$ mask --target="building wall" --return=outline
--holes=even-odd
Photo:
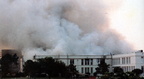
[[[112,71],[112,68],[117,67],[121,67],[124,71],[125,72],[134,70],[132,69],[136,69],[136,68],[144,70],[144,52],[142,51],[139,51],[131,53],[127,53],[112,55],[106,55],[105,54],[106,58],[105,62],[110,65],[110,69],[108,70]],[[103,59],[103,55],[37,55],[36,58],[37,59],[39,58],[52,57],[55,59],[58,59],[62,61],[67,65],[69,65],[71,60],[74,60],[74,65],[76,65],[77,70],[81,73],[86,73],[88,70],[91,74],[91,75],[96,71],[95,68],[98,67],[99,62],[102,57]],[[86,64],[87,59],[89,59],[89,64]],[[92,59],[92,63],[91,65],[91,61]],[[83,60],[83,65],[82,63]]]
[[[92,76],[95,71],[96,71],[95,68],[99,66],[98,65],[100,61],[100,59],[104,57],[103,55],[36,55],[35,57],[36,59],[48,57],[54,57],[52,58],[57,59],[62,61],[67,65],[71,65],[69,64],[74,62],[74,65],[76,65],[77,70],[81,73],[85,74],[86,72],[90,72]],[[124,72],[131,71],[134,69],[139,68],[137,69],[142,69],[144,72],[144,52],[141,50],[136,52],[131,53],[127,53],[111,55],[105,55],[106,59],[107,60],[105,60],[107,64],[110,64],[110,71],[112,71],[112,66],[113,68],[116,67],[120,67],[124,69],[122,70],[126,71]],[[22,56],[20,51],[12,50],[1,50],[2,54],[1,56],[5,55],[5,53],[17,53],[17,55],[18,55],[20,59],[19,60],[19,72],[22,72],[23,66],[23,61]],[[86,62],[88,59],[89,63],[90,64],[85,64],[88,62]],[[82,63],[83,60],[83,65]],[[92,65],[91,63],[92,61]],[[73,60],[75,61],[72,61]]]
[[[134,69],[138,69],[136,68],[141,69],[142,69],[143,66],[144,68],[144,57],[143,59],[144,55],[144,52],[142,51],[138,51],[136,52],[124,54],[121,54],[113,55],[113,67],[120,67],[124,69],[122,70],[126,71],[124,72],[131,71]]]

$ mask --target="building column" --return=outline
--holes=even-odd
[[[20,57],[20,71],[18,72],[23,72],[23,59],[24,58]]]

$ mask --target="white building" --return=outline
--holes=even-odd
[[[144,54],[143,50],[141,50],[133,53],[121,54],[113,55],[113,59],[112,62],[113,60],[112,66],[115,67],[119,67],[124,68],[122,69],[126,72],[129,71],[133,71],[131,70],[138,68],[138,69],[142,69],[144,72]]]
[[[54,57],[52,58],[57,59],[62,61],[67,65],[74,64],[79,72],[82,73],[86,73],[89,72],[92,76],[95,71],[96,66],[97,68],[99,61],[100,63],[100,59],[104,56],[98,55],[47,55],[49,56],[43,55],[35,55],[35,57],[36,59],[48,57]],[[106,60],[106,61],[109,65],[111,60],[109,58],[108,57]]]
[[[112,71],[112,68],[115,67],[120,67],[124,69],[122,70],[126,71],[124,72],[131,71],[134,69],[138,68],[144,70],[144,52],[142,50],[132,53],[125,54],[107,55],[35,55],[35,59],[43,58],[48,57],[54,57],[52,58],[57,59],[62,61],[67,65],[74,64],[79,72],[81,73],[85,73],[89,72],[92,76],[95,71],[96,71],[95,68],[99,66],[98,65],[100,61],[100,59],[104,57],[106,58],[105,62],[108,64],[110,64],[110,71]]]

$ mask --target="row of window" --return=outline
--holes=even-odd
[[[81,59],[81,65],[93,65],[93,59]],[[74,59],[70,59],[70,64],[74,64]]]
[[[113,63],[114,65],[121,64],[130,64],[131,62],[131,61],[130,57],[125,57],[121,58],[115,58],[113,59]],[[120,61],[121,61],[121,62],[120,63]]]
[[[125,72],[131,71],[136,68],[134,67],[136,66],[125,66],[121,67],[124,71]]]
[[[130,57],[123,57],[122,60],[122,64],[130,64],[131,62]]]
[[[70,59],[70,64],[74,64],[74,59]]]
[[[93,59],[81,59],[81,65],[93,65]]]
[[[93,59],[81,59],[81,65],[93,65]],[[123,56],[122,61],[121,63],[124,64],[130,64],[131,62],[130,57],[124,57]],[[113,60],[113,63],[116,64],[120,64],[120,60],[120,58],[117,58]],[[74,59],[70,59],[70,64],[74,64]],[[99,61],[99,58],[97,62],[99,63],[100,59]]]
[[[120,58],[114,58],[113,61],[114,66],[115,65],[120,64]]]
[[[82,67],[81,70],[82,73],[93,73],[93,67]]]

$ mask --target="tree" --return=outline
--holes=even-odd
[[[26,75],[34,77],[32,76],[36,76],[34,75],[39,72],[39,67],[40,67],[38,63],[36,62],[31,61],[33,60],[28,60],[25,62],[24,69],[23,70]]]
[[[59,76],[63,76],[65,73],[67,69],[66,70],[66,65],[62,62],[54,59],[51,57],[47,57],[43,59],[39,59],[38,62],[40,64],[41,74],[42,72],[45,73],[49,74],[49,76],[56,76],[54,77]]]
[[[2,75],[2,73],[1,62],[1,58],[0,60],[0,79]]]
[[[18,63],[18,58],[19,58],[16,54],[12,55],[11,54],[7,54],[3,56],[1,60],[2,76],[5,77],[8,75],[6,74],[10,74],[11,75],[13,73],[17,73],[19,69],[18,70],[18,65],[17,61]]]
[[[38,63],[40,66],[40,73],[45,73],[49,75],[49,76],[53,76],[54,74],[58,74],[54,72],[58,72],[55,70],[57,69],[56,66],[56,61],[51,57],[45,57],[47,58],[38,59]]]
[[[63,76],[61,77],[65,76],[67,69],[67,68],[64,62],[60,61],[55,61],[55,63],[54,67],[55,65],[54,70],[55,75],[53,76]]]
[[[77,74],[79,72],[76,70],[76,66],[72,64],[71,64],[67,66],[67,73],[69,74],[66,74],[70,77],[71,77]]]
[[[65,64],[63,62],[56,60],[51,57],[45,57],[47,58],[43,58],[39,59],[36,61],[35,62],[31,60],[26,61],[25,65],[24,66],[24,70],[25,74],[30,75],[32,77],[44,77],[44,73],[46,77],[48,74],[50,78],[51,77],[64,76],[66,72],[67,69],[66,68]]]
[[[144,72],[140,69],[135,69],[131,71],[134,73],[138,76]]]
[[[97,69],[96,67],[96,72],[94,74],[96,77],[96,74],[103,74],[110,71],[108,70],[109,66],[106,62],[105,64],[105,58],[102,58],[100,61],[100,65],[99,63]]]
[[[114,73],[123,73],[123,69],[119,67],[115,67],[114,69]]]

